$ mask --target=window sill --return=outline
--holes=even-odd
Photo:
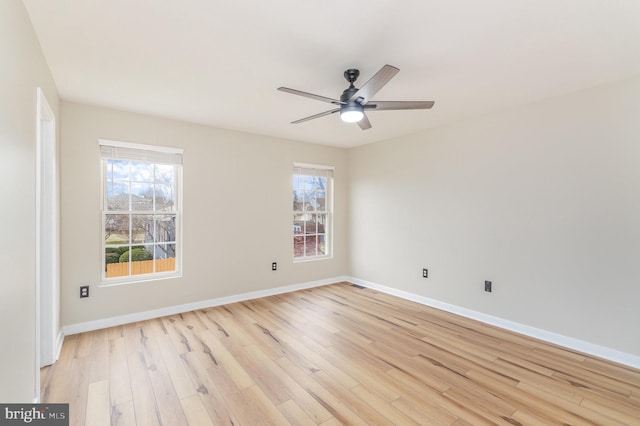
[[[333,258],[331,255],[325,255],[327,256],[323,256],[303,257],[293,258],[293,263],[302,263],[316,261],[325,260],[329,260]]]
[[[141,276],[131,276],[116,278],[107,279],[103,278],[98,285],[100,287],[107,287],[118,286],[122,285],[143,283],[153,281],[158,281],[177,278],[182,278],[182,272],[170,272],[172,273],[160,274],[147,275]]]

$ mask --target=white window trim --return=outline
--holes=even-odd
[[[327,237],[328,241],[327,249],[328,253],[323,255],[303,256],[296,257],[292,256],[293,262],[296,263],[310,262],[314,261],[331,259],[333,258],[334,244],[333,240],[334,236],[333,213],[333,204],[334,198],[333,194],[334,190],[334,176],[335,166],[308,163],[294,162],[293,165],[293,170],[294,174],[305,174],[303,173],[297,173],[297,171],[301,172],[305,171],[311,175],[317,170],[326,171],[329,185],[326,190],[327,194],[326,203],[327,208],[326,209],[328,232],[325,233]],[[292,253],[293,251],[293,237],[292,240]],[[295,214],[297,212],[291,211]]]
[[[183,177],[182,162],[178,163],[171,161],[162,161],[140,160],[150,162],[175,164],[180,166],[177,171],[176,180],[177,193],[176,208],[176,223],[177,237],[175,241],[176,245],[176,261],[175,259],[176,270],[167,272],[157,272],[149,274],[135,275],[129,275],[121,277],[107,278],[105,275],[105,255],[106,245],[104,240],[105,216],[105,180],[103,162],[105,158],[120,158],[117,156],[106,156],[101,153],[100,157],[101,189],[100,213],[101,217],[100,222],[101,247],[100,258],[101,269],[99,283],[99,287],[106,287],[140,283],[178,278],[182,277],[182,249],[183,245],[182,240],[182,196],[183,188],[182,181]],[[108,147],[138,150],[167,154],[168,156],[177,155],[182,156],[184,149],[167,147],[102,139],[98,139],[98,144],[101,150],[103,146]],[[121,157],[124,159],[130,160],[130,157]]]
[[[101,146],[108,146],[118,148],[127,148],[139,150],[153,151],[166,153],[173,154],[183,154],[184,150],[179,148],[168,147],[134,143],[118,141],[103,139],[98,139],[98,144]]]
[[[324,170],[329,170],[334,171],[336,167],[328,165],[323,165],[308,163],[294,162],[293,164],[293,168],[307,169]]]

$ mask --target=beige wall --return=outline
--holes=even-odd
[[[640,355],[640,308],[640,117],[640,77],[628,81],[590,90],[411,136],[360,147],[350,151],[350,273],[358,278],[632,354]],[[493,280],[494,292],[490,294],[483,291],[484,280]],[[430,278],[421,278],[422,267],[429,268]]]
[[[72,103],[62,102],[62,231],[62,325],[67,325],[261,290],[341,276],[347,274],[347,154],[345,150],[242,133]],[[99,138],[180,148],[184,148],[183,278],[98,288],[101,267],[100,186]],[[293,161],[335,165],[334,259],[294,264],[292,260],[292,189],[291,175]],[[81,300],[78,295],[80,285],[91,285],[91,298]],[[271,272],[271,261],[278,261],[279,271]]]
[[[52,109],[58,117],[59,101],[56,89],[27,14],[22,2],[18,0],[2,0],[0,4],[0,149],[0,221],[2,225],[2,243],[0,247],[0,268],[2,275],[0,287],[0,398],[2,402],[32,402],[37,394],[35,387],[35,258],[36,142],[36,87],[42,87]]]

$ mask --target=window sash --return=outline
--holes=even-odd
[[[321,177],[326,178],[326,185],[324,189],[324,206],[320,205],[321,209],[316,205],[308,204],[304,201],[296,206],[295,197],[292,217],[293,257],[294,261],[300,261],[330,258],[332,249],[332,197],[334,167],[304,163],[293,163],[293,169],[294,195],[297,191],[305,193],[304,185],[300,186],[295,184],[297,176]],[[308,221],[314,221],[316,229],[306,229]],[[300,220],[302,215],[309,215],[309,220]],[[324,225],[322,230],[318,225],[318,220]],[[315,188],[309,192],[319,192]],[[308,207],[313,207],[309,210],[303,210]],[[302,221],[302,226],[296,225]]]
[[[126,241],[109,244],[103,237],[102,242],[102,285],[131,283],[180,276],[181,272],[181,235],[182,149],[171,148],[112,141],[99,140],[102,168],[102,219],[101,223],[103,236],[117,228],[110,227],[107,222],[108,217],[121,216],[122,225],[128,221],[128,225],[118,231]],[[115,182],[108,178],[107,167],[109,160],[120,160],[132,163],[141,162],[174,166],[174,175],[171,181],[158,180],[160,175],[155,174],[155,165],[149,184],[153,191],[153,202],[142,210],[136,210],[130,201],[127,210],[123,204],[116,210],[109,210],[107,203],[107,184]],[[156,202],[156,191],[158,186],[170,188],[173,204],[169,210]],[[112,274],[115,269],[109,269],[115,253],[109,249],[123,249],[122,254],[129,251],[129,261],[120,263],[114,275],[108,276],[108,269]],[[132,188],[139,182],[131,180],[133,175],[121,182],[129,187],[125,190],[131,198]],[[135,252],[134,247],[143,247],[147,253],[134,262],[131,257]],[[148,223],[142,231],[134,227],[134,223],[146,215]],[[173,224],[164,223],[169,219]],[[150,254],[151,259],[145,263]]]

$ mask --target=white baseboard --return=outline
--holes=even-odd
[[[332,278],[297,284],[290,285],[269,289],[229,296],[184,304],[135,313],[114,317],[67,325],[62,328],[63,335],[69,335],[122,325],[161,317],[238,302],[281,294],[311,288],[322,286],[348,280],[346,276]]]
[[[621,364],[640,369],[640,356],[634,355],[566,336],[496,317],[450,304],[426,297],[352,277],[348,277],[346,281],[368,288],[442,310],[525,335],[531,337],[608,360]]]

